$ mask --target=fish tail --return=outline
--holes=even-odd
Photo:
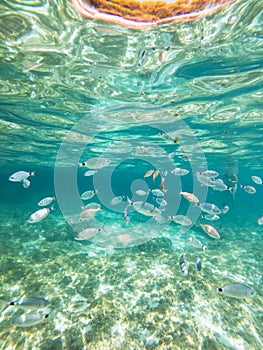
[[[10,307],[10,304],[12,306],[10,303],[4,307],[0,312],[0,316],[1,315]]]
[[[55,206],[53,205],[49,208],[51,212],[52,211],[55,210]]]
[[[127,196],[126,195],[128,205],[131,206],[133,205],[133,203],[129,197]],[[127,207],[128,207],[128,206],[127,205]]]
[[[203,245],[202,248],[204,252],[207,248],[207,246]]]
[[[35,176],[35,171],[31,172],[30,171],[30,176]]]

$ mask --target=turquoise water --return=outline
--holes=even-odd
[[[167,25],[148,31],[139,32],[100,22],[89,21],[77,15],[69,2],[55,1],[1,1],[0,24],[1,70],[0,79],[1,196],[0,219],[1,298],[0,349],[66,349],[70,350],[117,349],[216,349],[259,350],[263,348],[262,307],[262,226],[257,223],[263,212],[262,202],[263,186],[253,182],[251,175],[263,178],[262,161],[262,2],[238,2],[211,16],[189,23]],[[11,322],[15,317],[32,311],[6,306],[12,301],[24,297],[46,298],[51,304],[39,314],[49,313],[49,317],[37,325],[19,328]],[[221,192],[199,184],[196,173],[207,169],[217,171],[226,184],[232,174],[238,179],[235,196],[228,190]],[[228,212],[215,221],[207,221],[200,209],[179,195],[180,191],[194,193],[202,203],[213,203],[221,209],[228,205]],[[217,294],[217,288],[233,283],[241,283],[253,288],[257,293],[253,298],[237,299]],[[27,222],[31,214],[40,209],[37,203],[46,196],[55,196],[54,209],[40,222],[31,224]],[[88,169],[77,165],[93,157],[106,158],[111,162],[91,176],[83,176]],[[133,202],[147,202],[162,211],[156,218],[139,213],[127,203],[127,197]],[[7,179],[19,169],[36,173],[29,177],[31,184],[28,188]],[[100,204],[102,209],[92,217],[82,219],[82,206],[93,202]],[[149,190],[163,189],[167,206],[161,208]],[[199,223],[212,225],[220,234],[219,240],[210,237],[200,228]],[[184,227],[170,220],[173,215],[187,215],[193,225]],[[86,228],[99,229],[90,239],[79,241],[74,238]],[[180,272],[179,259],[183,253],[189,272],[187,277]],[[193,248],[188,241],[190,237],[198,238],[207,249]],[[82,201],[79,195],[88,190],[98,190],[92,199]],[[175,176],[170,171],[177,167],[188,170],[186,176]],[[148,170],[161,170],[156,179],[144,176]],[[257,193],[249,194],[240,185],[253,185]],[[197,254],[201,259],[203,268],[199,272],[195,266]],[[111,205],[111,200],[118,195],[124,197],[119,204]],[[127,224],[122,216],[126,207],[130,220]],[[142,189],[146,194],[142,196],[135,193]]]

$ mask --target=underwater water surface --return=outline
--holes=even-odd
[[[216,349],[259,350],[263,348],[262,274],[263,214],[262,155],[263,145],[262,100],[262,1],[239,1],[212,15],[192,22],[161,26],[152,30],[136,31],[105,23],[90,21],[79,16],[68,1],[8,1],[2,0],[0,16],[0,113],[1,189],[0,204],[0,307],[0,349],[130,350],[135,349]],[[247,286],[257,293],[239,298],[227,295],[227,285]],[[25,297],[43,298],[50,303],[45,307],[8,305]],[[18,171],[27,171],[26,180],[9,181],[9,177]],[[198,199],[198,203],[189,202],[181,192],[193,193]],[[56,197],[53,201],[41,207],[37,203],[47,197]],[[200,174],[212,170],[219,174],[199,178]],[[212,226],[221,237],[216,239],[206,225]],[[179,260],[182,255],[188,271],[186,276]],[[30,216],[42,209],[45,217]],[[191,239],[201,242],[193,246]],[[31,325],[28,317],[35,317]],[[219,208],[218,217],[212,217]]]

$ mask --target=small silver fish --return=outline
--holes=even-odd
[[[230,187],[226,185],[223,181],[224,180],[218,179],[216,181],[215,179],[213,186],[213,190],[220,191],[225,191],[230,190]]]
[[[163,197],[164,195],[164,193],[159,189],[154,189],[150,191],[154,196],[159,197]]]
[[[211,179],[211,177],[205,175],[199,174],[201,173],[197,173],[195,174],[198,181],[199,182],[203,185],[206,186],[213,187],[214,183],[213,179]]]
[[[172,170],[171,173],[178,176],[183,176],[188,174],[189,172],[188,170],[180,168],[176,168]]]
[[[79,163],[79,166],[82,167],[87,167],[91,169],[99,169],[108,166],[111,162],[111,160],[107,158],[99,157],[93,157],[82,163]]]
[[[139,201],[135,201],[137,202],[131,202],[131,204],[136,211],[143,215],[148,216],[156,216],[161,214],[161,211],[156,207],[152,204],[147,202]]]
[[[93,198],[98,191],[96,190],[88,190],[81,194],[81,199],[84,200],[88,200],[92,198]]]
[[[37,211],[30,215],[29,219],[26,221],[29,223],[35,223],[40,221],[44,219],[51,211],[55,210],[54,206],[48,208],[44,208]]]
[[[22,179],[22,184],[24,188],[26,188],[30,187],[31,183],[28,179],[24,179],[23,181]]]
[[[257,222],[259,225],[263,225],[263,216],[262,216],[258,218]]]
[[[147,192],[143,190],[136,190],[135,193],[140,196],[144,196],[148,194],[150,192]]]
[[[14,182],[21,182],[26,179],[30,176],[34,176],[35,174],[35,172],[33,172],[19,171],[15,173],[10,176],[9,177],[9,181]]]
[[[192,237],[188,238],[188,240],[189,244],[196,248],[202,248],[205,252],[205,248],[206,250],[207,246],[203,245],[200,240],[197,239],[193,237]]]
[[[198,174],[202,175],[212,178],[214,178],[220,175],[219,174],[219,173],[213,170],[208,170],[201,172]]]
[[[46,197],[44,198],[38,202],[38,206],[46,206],[51,204],[55,199],[55,197]]]
[[[201,217],[209,221],[214,221],[220,219],[220,217],[218,215],[214,214],[207,214],[205,215],[201,215]]]
[[[113,198],[110,202],[111,205],[116,205],[122,202],[122,200],[126,197],[122,196],[117,196]]]
[[[174,222],[183,226],[188,226],[192,225],[192,221],[186,216],[182,215],[176,215],[174,216],[168,216],[168,218],[174,221]]]
[[[259,185],[263,184],[263,181],[260,177],[256,176],[251,176],[252,179],[254,183],[259,184]]]
[[[101,209],[101,204],[94,202],[92,202],[87,204],[81,208],[82,210],[87,209]]]
[[[197,256],[196,259],[196,267],[198,271],[201,271],[202,265],[201,260],[199,256]]]
[[[181,255],[179,261],[179,265],[182,272],[184,276],[188,276],[188,268],[186,264],[184,259],[184,255]]]
[[[16,306],[20,308],[27,309],[37,310],[42,309],[46,307],[50,304],[49,301],[43,298],[27,297],[23,298],[21,298],[21,299],[10,302],[9,306]]]
[[[256,193],[256,189],[252,186],[249,186],[245,185],[247,186],[241,185],[239,186],[247,192],[247,193],[252,194]]]
[[[164,207],[168,205],[167,201],[163,198],[158,197],[153,199],[157,202],[156,203],[160,205],[160,207]]]
[[[130,221],[130,216],[128,215],[127,206],[124,210],[123,215],[123,217],[126,223],[129,223]]]
[[[222,215],[223,214],[226,214],[229,210],[229,206],[224,206],[221,210]]]
[[[49,314],[35,313],[27,313],[29,314],[24,314],[15,318],[11,319],[11,323],[15,326],[19,327],[20,328],[24,327],[28,327],[36,325],[42,322],[49,317]]]
[[[102,231],[104,229],[104,225],[100,228],[88,228],[80,232],[74,239],[77,240],[88,240],[93,237],[98,233]]]
[[[256,291],[249,287],[245,285],[236,283],[238,284],[230,284],[218,289],[217,290],[218,293],[231,297],[241,299],[249,297],[250,298],[254,297],[257,294]]]
[[[87,176],[92,176],[98,171],[94,170],[89,170],[85,172],[84,175],[84,176],[89,177]]]
[[[203,211],[209,214],[220,214],[221,212],[221,211],[215,204],[209,203],[197,203],[194,205],[196,205]]]

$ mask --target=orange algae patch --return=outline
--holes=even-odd
[[[132,28],[140,29],[154,26],[158,24],[173,22],[187,21],[210,14],[230,3],[236,0],[176,0],[167,2],[163,0],[148,0],[144,1],[134,0],[71,0],[76,10],[85,17],[102,20],[123,25]]]

